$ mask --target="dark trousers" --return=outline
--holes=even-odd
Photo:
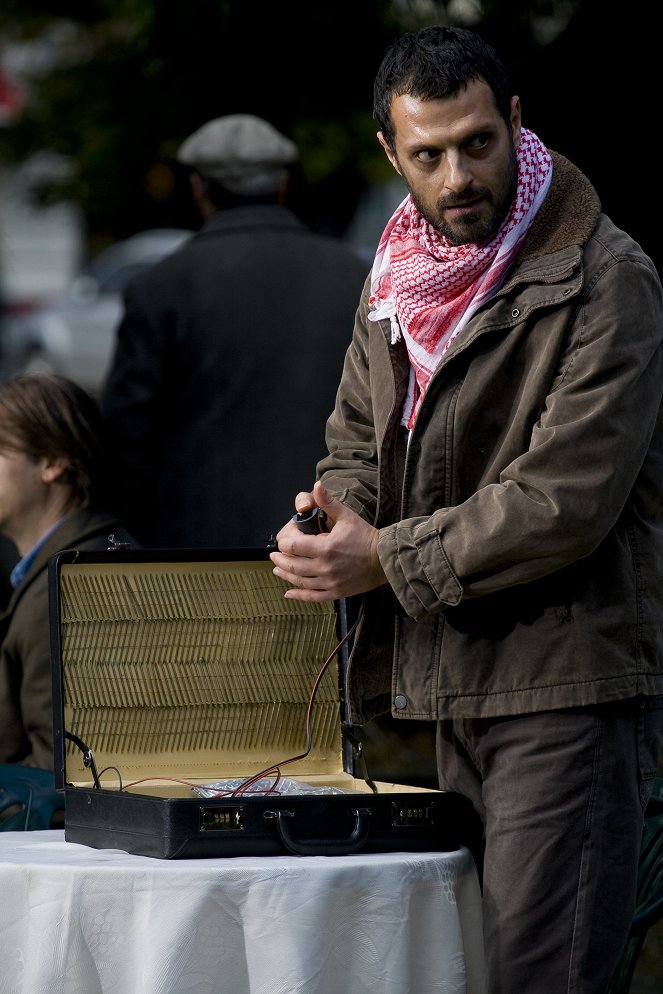
[[[644,810],[653,785],[663,733],[663,696],[505,718],[440,721],[437,742],[440,786],[469,796],[483,823],[485,835],[482,872],[484,930],[489,994],[604,994],[626,939],[635,905],[636,879]]]

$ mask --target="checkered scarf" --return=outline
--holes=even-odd
[[[388,223],[380,240],[372,270],[369,320],[391,319],[392,343],[403,335],[411,364],[410,383],[403,413],[403,424],[412,429],[422,400],[440,358],[480,306],[499,289],[548,190],[552,174],[552,162],[549,152],[533,132],[522,128],[520,145],[517,151],[518,171],[517,193],[510,211],[493,240],[485,245],[471,243],[453,246],[418,213],[409,195],[401,203]]]

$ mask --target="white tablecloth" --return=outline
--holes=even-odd
[[[483,994],[484,971],[479,884],[471,854],[465,849],[448,853],[405,853],[318,857],[248,857],[165,861],[65,842],[63,831],[0,832],[0,994],[278,994]]]

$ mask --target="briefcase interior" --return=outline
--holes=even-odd
[[[65,839],[86,845],[163,858],[218,856],[445,850],[472,843],[473,820],[466,801],[458,795],[415,784],[373,780],[362,743],[362,730],[346,722],[343,688],[351,632],[346,602],[307,603],[284,598],[287,585],[274,576],[267,549],[240,550],[61,552],[48,563],[54,710],[55,782],[65,795]],[[389,757],[382,756],[376,766],[389,769]],[[375,753],[376,728],[367,737]]]

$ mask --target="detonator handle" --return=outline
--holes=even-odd
[[[293,515],[292,520],[303,533],[308,534],[317,534],[329,531],[327,515],[321,508],[316,507],[311,510]]]

